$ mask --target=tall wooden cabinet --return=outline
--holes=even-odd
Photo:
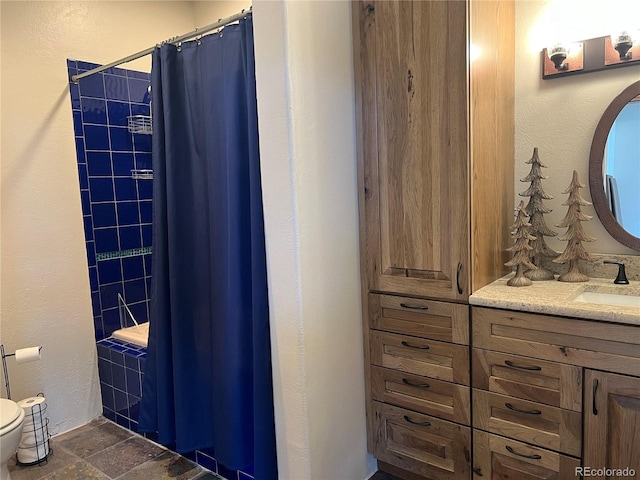
[[[469,314],[468,297],[475,290],[506,274],[510,226],[513,218],[514,58],[514,2],[484,1],[353,1],[353,25],[357,115],[360,225],[365,336],[368,431],[368,449],[396,473],[434,479],[470,478]]]

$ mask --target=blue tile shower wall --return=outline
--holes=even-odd
[[[150,115],[149,73],[112,68],[82,79],[76,84],[70,83],[70,90],[87,254],[89,270],[96,341],[106,338],[121,326],[117,298],[118,293],[122,296],[139,323],[148,321],[151,269],[152,181],[132,179],[132,169],[151,169],[151,135],[129,133],[126,117],[133,115]],[[68,59],[67,64],[69,76],[95,68],[97,64]]]
[[[109,338],[97,341],[99,375],[101,384],[101,391],[104,416],[127,428],[137,432],[138,428],[139,405],[141,400],[142,381],[146,356],[146,348],[116,339]]]
[[[98,364],[104,416],[124,427],[137,432],[142,385],[147,349],[115,338],[107,338],[97,342],[98,356]],[[182,454],[197,463],[229,480],[246,480],[253,479],[253,468],[249,468],[245,471],[229,469],[217,461],[213,449],[206,449]],[[148,435],[152,440],[156,440],[153,435]]]
[[[98,365],[104,416],[137,433],[146,348],[108,337],[120,327],[117,293],[122,295],[138,322],[148,322],[151,275],[152,184],[151,180],[135,180],[131,178],[131,169],[151,169],[151,135],[129,134],[127,127],[127,115],[150,115],[149,73],[113,68],[101,73],[95,74],[70,85],[79,178],[98,356]],[[253,467],[243,470],[230,470],[217,461],[211,448],[182,455],[229,480],[253,480]],[[69,76],[95,68],[98,64],[67,60]]]

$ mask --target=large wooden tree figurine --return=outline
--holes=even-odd
[[[533,263],[537,268],[525,271],[525,276],[533,281],[550,280],[555,277],[552,272],[542,267],[542,257],[556,258],[559,255],[546,244],[543,236],[555,236],[558,234],[546,225],[543,215],[552,211],[543,204],[543,199],[552,199],[553,197],[545,193],[541,185],[541,180],[548,178],[541,173],[541,168],[547,168],[547,166],[541,163],[538,154],[538,148],[535,146],[531,159],[525,163],[531,164],[531,171],[521,182],[530,182],[530,187],[519,196],[529,197],[529,201],[525,209],[531,225],[530,234],[535,238],[531,242],[532,250],[530,254]]]
[[[528,278],[524,276],[525,269],[534,269],[537,267],[532,264],[529,257],[532,248],[528,243],[536,238],[529,233],[531,225],[527,220],[527,216],[524,205],[524,201],[521,201],[519,205],[516,209],[516,218],[514,224],[511,226],[512,232],[511,236],[514,240],[514,245],[506,249],[514,253],[511,260],[505,263],[506,266],[516,266],[516,272],[514,276],[507,281],[507,285],[518,287],[531,285],[532,281]]]
[[[581,222],[590,220],[592,217],[581,212],[581,206],[592,205],[581,197],[579,190],[585,186],[579,182],[577,171],[574,170],[572,180],[569,186],[563,193],[569,193],[569,198],[561,205],[568,206],[568,210],[566,215],[558,227],[567,229],[566,233],[558,239],[568,242],[567,246],[561,255],[552,261],[556,263],[569,263],[569,270],[565,273],[559,276],[558,280],[564,282],[584,282],[589,280],[589,277],[581,273],[578,268],[578,261],[581,260],[591,261],[591,258],[582,245],[582,242],[591,242],[597,240],[585,232],[582,226]]]

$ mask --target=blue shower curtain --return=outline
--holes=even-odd
[[[250,14],[237,25],[227,26],[219,33],[177,46],[166,44],[155,49],[152,61],[153,149],[154,184],[152,282],[150,330],[139,423],[141,432],[158,432],[158,442],[175,447],[181,453],[213,447],[217,460],[230,469],[246,469],[253,465],[256,479],[277,479],[265,248],[258,140],[252,20]]]

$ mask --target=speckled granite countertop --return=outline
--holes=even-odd
[[[473,305],[529,312],[589,319],[619,323],[640,325],[640,306],[618,306],[579,302],[573,300],[583,292],[593,292],[609,294],[632,294],[640,297],[640,282],[633,281],[628,285],[614,285],[611,279],[603,279],[593,278],[587,282],[581,283],[567,283],[554,280],[534,282],[532,286],[522,287],[511,287],[506,285],[507,280],[514,275],[510,274],[478,290],[469,297],[469,303]]]

